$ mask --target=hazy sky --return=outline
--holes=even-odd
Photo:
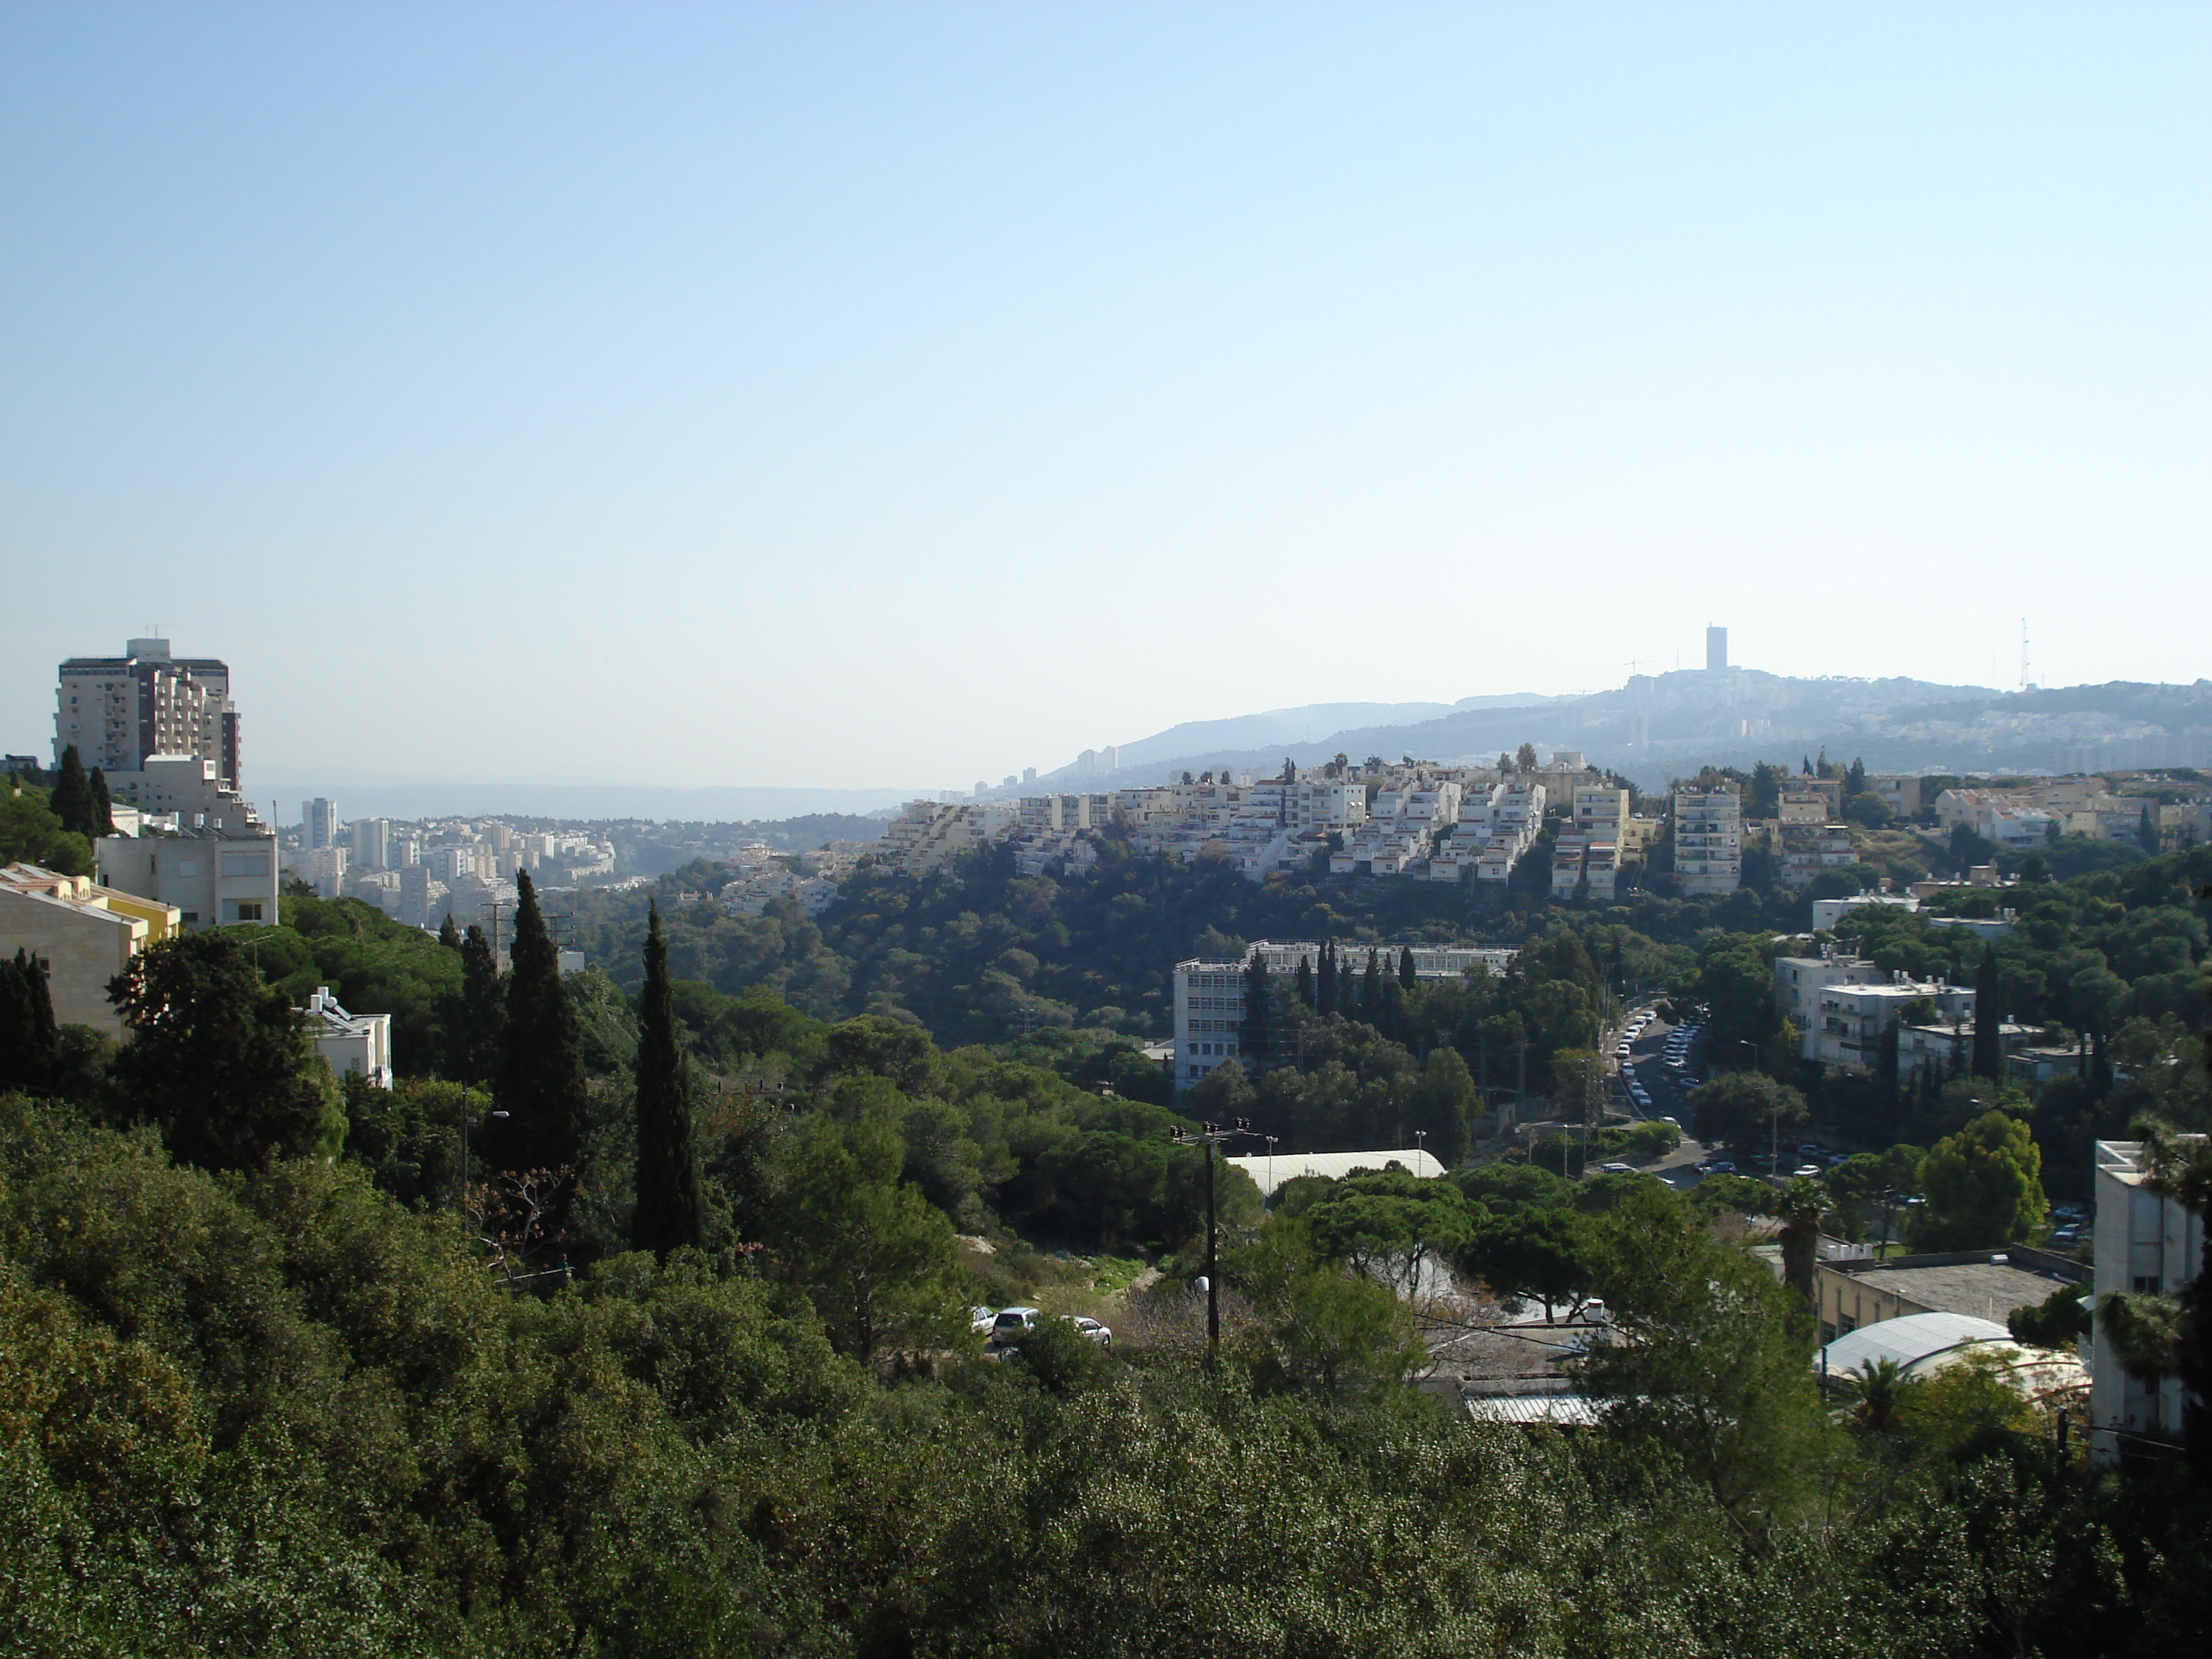
[[[964,785],[1173,723],[1311,701],[1591,689],[1697,656],[1708,620],[1731,626],[1736,660],[1784,672],[2015,682],[2022,616],[2045,683],[2205,674],[2212,419],[2212,9],[2194,6],[1165,5],[18,4],[0,16],[0,748],[46,750],[59,656],[113,652],[149,623],[234,668],[252,766],[623,783]]]

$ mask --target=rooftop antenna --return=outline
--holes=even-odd
[[[2033,689],[2030,671],[2029,639],[2027,621],[2024,617],[2021,621],[2021,679],[2020,689],[2023,693]]]

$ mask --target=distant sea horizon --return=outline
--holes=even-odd
[[[778,820],[819,813],[868,814],[896,811],[907,802],[934,792],[924,787],[848,788],[771,786],[671,787],[410,778],[339,769],[253,768],[248,758],[244,793],[259,811],[276,811],[276,823],[299,823],[303,801],[320,798],[334,801],[341,821],[359,817],[525,817],[580,820],[615,819],[695,822]]]

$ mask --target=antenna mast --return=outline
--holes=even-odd
[[[2021,634],[2020,689],[2023,693],[2033,689],[2030,671],[2029,639],[2027,621],[2024,617],[2021,621]]]

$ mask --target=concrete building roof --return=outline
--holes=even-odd
[[[1824,1264],[1834,1271],[1844,1272],[1861,1284],[1949,1315],[1966,1315],[2000,1323],[2014,1310],[2045,1301],[2059,1280],[2008,1261],[1985,1260],[1923,1265],[1838,1262]]]
[[[1914,1315],[1875,1322],[1839,1337],[1825,1346],[1815,1358],[1815,1366],[1831,1379],[1864,1370],[1884,1360],[1894,1360],[1909,1377],[1929,1377],[1972,1352],[1988,1353],[2002,1363],[2006,1378],[2022,1394],[2035,1397],[2087,1388],[2089,1374],[2076,1355],[2061,1351],[2029,1347],[2014,1340],[2006,1326],[1969,1316],[1941,1312]]]

